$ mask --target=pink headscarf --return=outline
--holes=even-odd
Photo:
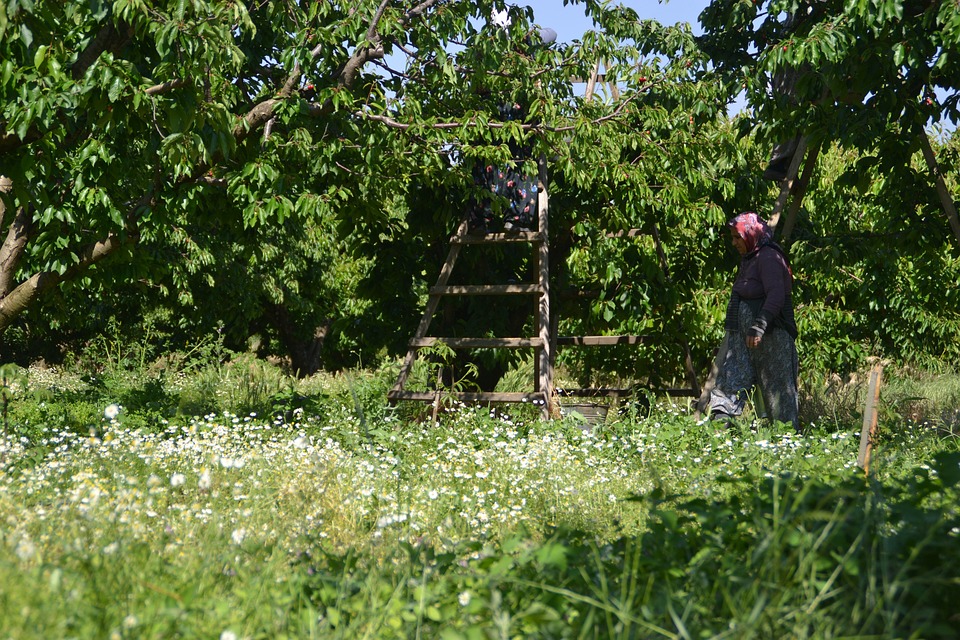
[[[729,227],[744,240],[746,248],[746,254],[749,255],[763,245],[772,240],[772,233],[766,222],[761,219],[755,212],[744,212],[731,219],[728,223]]]

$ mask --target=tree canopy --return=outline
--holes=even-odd
[[[693,323],[697,351],[707,352],[724,265],[734,264],[718,239],[725,217],[766,203],[771,188],[758,177],[766,143],[795,130],[857,149],[838,184],[870,189],[877,177],[887,191],[875,191],[876,207],[895,217],[887,203],[909,178],[914,202],[934,203],[932,183],[906,161],[918,143],[902,132],[957,113],[957,11],[952,2],[811,2],[716,0],[701,15],[705,35],[640,19],[634,10],[591,0],[576,1],[597,25],[571,44],[537,45],[535,16],[525,7],[508,6],[509,28],[494,27],[488,19],[499,3],[428,0],[414,4],[380,0],[241,3],[233,0],[94,0],[69,3],[11,0],[0,7],[0,193],[6,237],[0,250],[0,331],[39,313],[45,300],[57,300],[55,318],[78,323],[77,297],[133,290],[180,315],[180,324],[223,322],[239,341],[264,330],[301,356],[300,370],[315,368],[317,342],[334,332],[343,352],[399,351],[415,318],[472,186],[473,163],[506,161],[517,143],[548,159],[553,241],[568,247],[561,273],[570,286],[598,292],[571,320],[595,328],[612,320],[620,331],[641,332],[653,322],[673,339]],[[606,232],[656,225],[671,258],[669,282],[646,239],[616,243]],[[793,100],[776,99],[769,90],[771,76],[785,69],[808,69]],[[589,100],[577,88],[598,66],[617,92]],[[728,103],[745,88],[751,111],[732,120],[725,115]],[[526,119],[504,120],[499,105],[522,100]],[[784,16],[804,13],[804,19],[784,33]],[[909,213],[925,220],[930,208],[919,204]],[[805,230],[816,234],[809,209]]]

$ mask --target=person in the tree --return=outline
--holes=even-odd
[[[732,244],[741,257],[741,264],[733,286],[726,314],[727,352],[718,366],[715,388],[711,390],[709,403],[712,419],[722,420],[741,415],[750,390],[758,384],[768,418],[792,424],[799,433],[798,406],[798,359],[796,347],[797,330],[791,296],[793,276],[788,261],[781,247],[774,242],[769,226],[755,212],[744,212],[728,221]]]
[[[800,138],[799,134],[776,143],[771,153],[770,159],[763,173],[764,179],[780,182],[787,177],[789,167],[798,148]],[[799,68],[787,66],[779,70],[772,79],[774,98],[794,105],[798,104],[797,87],[800,77],[811,72],[810,65],[803,65]],[[800,4],[794,12],[788,15],[782,27],[782,41],[787,40],[817,19],[823,0],[809,0]]]
[[[473,167],[474,182],[485,192],[484,197],[472,199],[468,207],[469,228],[472,233],[487,233],[495,230],[499,224],[506,231],[534,231],[538,225],[538,185],[536,176],[528,175],[522,171],[522,165],[530,156],[530,149],[511,140],[509,144],[513,161],[504,166],[489,164],[478,164]],[[558,34],[553,29],[539,27],[524,39],[525,47],[532,48],[540,46],[548,47],[554,43]],[[501,121],[526,121],[525,107],[516,101],[497,105]],[[497,28],[507,30],[512,24],[508,11],[498,12],[495,8],[491,15],[491,23]],[[494,199],[500,199],[499,207],[495,206]]]

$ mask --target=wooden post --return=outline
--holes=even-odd
[[[921,131],[920,136],[920,142],[924,157],[930,171],[933,176],[936,183],[936,188],[941,201],[942,206],[947,216],[959,244],[960,242],[960,218],[954,203],[951,197],[936,159],[929,137],[925,131]]]
[[[443,366],[438,367],[435,394],[435,400],[434,398],[431,419],[431,427],[437,426],[438,417],[442,399],[443,388],[442,381],[442,376]]]
[[[807,147],[807,141],[806,137],[802,137],[798,142],[796,150],[791,160],[786,177],[781,183],[780,193],[774,206],[774,208],[767,222],[772,232],[775,231],[781,214],[791,193],[799,170],[799,166]]]
[[[701,389],[698,382],[695,368],[693,364],[692,353],[688,342],[685,336],[685,324],[681,316],[679,323],[679,327],[681,334],[680,344],[684,351],[684,363],[687,375],[688,382],[692,393],[695,397],[701,395]],[[661,269],[664,274],[666,283],[671,284],[672,282],[666,255],[662,245],[657,224],[654,222],[652,234]]]
[[[414,336],[414,341],[425,337],[439,304],[440,296],[430,294],[424,314]],[[461,244],[457,243],[453,245],[436,283],[436,287],[442,287],[447,284],[461,249]],[[410,347],[401,367],[397,380],[392,389],[393,392],[402,391],[417,354],[417,349]],[[464,237],[468,232],[468,221],[464,216],[454,237]]]
[[[802,201],[808,187],[822,145],[817,145],[809,149],[805,162],[803,171],[798,184],[785,221],[781,237],[782,243],[786,246],[789,242]]]
[[[595,65],[594,69],[587,83],[584,97],[585,101],[589,101],[592,99],[595,89],[595,87],[599,74],[600,65],[599,60]]]
[[[871,371],[861,431],[860,447],[857,464],[864,470],[865,474],[869,474],[869,465],[872,445],[874,441],[878,418],[877,409],[881,381],[882,365],[877,363]]]
[[[538,370],[536,385],[543,398],[544,403],[542,413],[546,420],[558,415],[558,409],[555,405],[553,381],[553,365],[550,298],[549,277],[549,238],[547,176],[545,159],[541,158],[539,165],[538,226],[540,237],[536,248],[539,283],[542,288],[542,292],[538,302],[538,333],[541,343],[537,358]]]
[[[708,376],[703,385],[697,404],[695,414],[695,419],[699,420],[703,412],[708,410],[709,401],[711,392],[716,384],[716,379],[719,372],[719,368],[726,356],[728,349],[728,337],[726,333],[720,345]]]

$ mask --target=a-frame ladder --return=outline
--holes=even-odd
[[[442,393],[466,402],[531,402],[541,405],[544,418],[553,415],[552,346],[550,338],[549,256],[548,237],[548,198],[546,189],[545,168],[541,162],[538,192],[538,229],[529,231],[475,235],[469,232],[467,220],[463,220],[450,240],[451,248],[435,286],[430,289],[426,308],[414,336],[410,341],[397,381],[388,394],[389,401],[410,400],[433,402],[435,417]],[[444,391],[439,388],[435,391],[409,391],[404,388],[419,350],[437,344],[444,344],[454,349],[499,348],[531,348],[536,351],[535,368],[532,390],[524,392],[484,392]],[[492,338],[486,337],[441,337],[427,335],[442,298],[446,296],[478,296],[529,296],[534,298],[537,332],[537,336]],[[516,284],[448,285],[449,279],[462,248],[467,245],[500,244],[525,243],[533,245],[536,282]]]
[[[434,404],[434,421],[443,395],[466,402],[485,403],[508,403],[527,402],[540,404],[544,418],[558,417],[559,413],[558,400],[554,384],[554,361],[557,348],[563,345],[582,347],[645,343],[649,336],[617,335],[557,337],[556,333],[557,319],[551,316],[548,225],[548,198],[545,186],[545,170],[541,164],[538,200],[538,227],[536,231],[477,235],[469,233],[467,221],[463,220],[450,240],[451,249],[434,286],[429,290],[428,301],[419,325],[409,345],[395,385],[387,394],[391,402],[406,400],[429,402]],[[419,350],[442,343],[454,349],[503,348],[527,348],[536,350],[533,390],[521,392],[473,392],[446,390],[438,383],[436,390],[416,391],[404,389]],[[534,296],[537,336],[519,337],[442,337],[428,335],[441,300],[446,296],[500,296],[505,295]],[[451,285],[449,280],[461,251],[465,246],[502,243],[529,243],[535,247],[534,262],[535,282],[518,284]],[[681,340],[689,385],[688,389],[665,389],[655,390],[672,395],[700,396],[700,390],[688,342]],[[563,390],[565,396],[617,399],[633,395],[635,389],[611,389],[590,388]],[[670,275],[658,231],[655,225],[652,235],[660,264],[668,281]],[[614,235],[634,236],[642,233],[639,229]]]

